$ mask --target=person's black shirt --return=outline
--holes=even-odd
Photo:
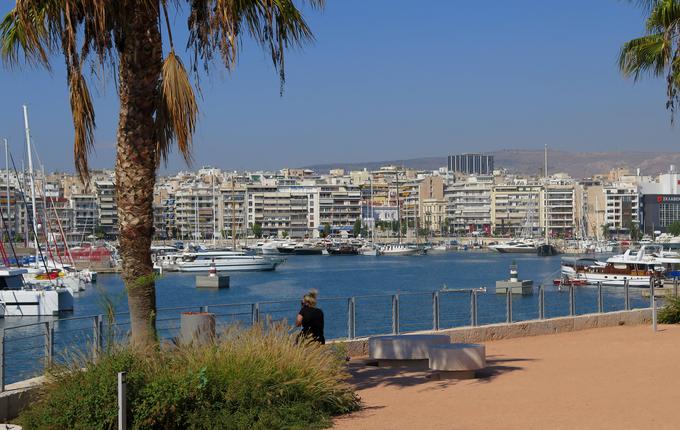
[[[309,336],[322,344],[325,344],[324,331],[324,316],[322,311],[318,308],[306,306],[303,306],[299,313],[302,317],[302,322],[301,324],[302,328],[301,333],[305,336]]]

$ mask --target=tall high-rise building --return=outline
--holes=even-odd
[[[456,155],[450,155],[448,158],[448,171],[457,172],[468,174],[493,174],[494,166],[494,158],[492,155],[472,154],[460,154]]]

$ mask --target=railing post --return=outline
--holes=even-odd
[[[655,286],[656,280],[654,276],[650,276],[650,306],[652,309],[652,328],[655,333],[657,330],[657,309],[655,297]]]
[[[678,297],[678,278],[676,277],[674,277],[673,283],[674,293],[674,297]]]
[[[474,288],[471,292],[471,305],[470,303],[471,325],[473,326],[477,326],[478,324],[478,317],[477,313],[478,309],[477,304],[477,292]]]
[[[440,330],[440,301],[439,292],[435,291],[432,296],[433,316],[433,330],[437,331]]]
[[[260,319],[259,303],[256,302],[251,304],[251,317],[252,325],[255,325],[259,323]]]
[[[573,285],[569,285],[569,315],[574,317],[575,313],[575,304],[574,287]]]
[[[544,287],[541,283],[541,285],[539,285],[539,319],[545,319],[545,294]]]
[[[118,398],[118,430],[127,430],[127,412],[126,389],[126,372],[120,372],[117,374],[118,378],[117,384]]]
[[[598,313],[603,313],[604,309],[603,297],[602,282],[598,282],[597,284],[598,300]]]
[[[392,297],[392,330],[393,334],[400,334],[399,319],[399,295],[395,293]]]
[[[93,317],[93,358],[97,358],[101,352],[102,346],[102,338],[103,332],[102,334],[103,315],[98,315]]]
[[[629,285],[629,280],[627,279],[625,280],[624,281],[624,308],[626,311],[630,310],[630,306]]]
[[[0,330],[0,392],[5,392],[5,329]]]
[[[513,319],[512,311],[512,289],[508,287],[506,290],[506,322],[508,323],[512,323]]]
[[[355,301],[355,297],[350,297],[348,300],[348,339],[354,339],[356,336],[355,329],[356,331],[355,322],[355,308],[356,304]]]
[[[53,361],[54,343],[54,337],[53,339],[54,331],[53,321],[47,321],[44,323],[45,335],[45,366],[46,368],[51,365]]]

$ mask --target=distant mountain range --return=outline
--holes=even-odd
[[[636,152],[628,151],[606,152],[573,152],[548,150],[548,173],[564,172],[575,178],[589,177],[596,174],[607,173],[612,169],[621,167],[629,168],[633,173],[638,167],[643,175],[654,175],[668,171],[670,165],[673,164],[680,167],[680,152]],[[504,168],[512,173],[536,175],[542,173],[544,155],[543,150],[501,150],[483,153],[493,155],[496,168]],[[319,172],[326,172],[332,169],[361,170],[365,168],[370,170],[391,164],[421,170],[433,170],[447,165],[447,156],[433,157],[354,163],[320,164],[306,167]]]

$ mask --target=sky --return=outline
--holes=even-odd
[[[675,151],[679,130],[671,128],[663,81],[651,79],[636,83],[623,78],[617,70],[617,58],[622,42],[642,35],[644,12],[625,0],[575,0],[568,2],[537,0],[490,0],[482,2],[455,0],[328,0],[323,12],[304,9],[317,41],[287,54],[285,93],[280,97],[278,76],[265,53],[253,43],[245,44],[236,70],[229,74],[217,65],[209,77],[201,80],[202,96],[191,169],[206,165],[228,169],[274,169],[318,164],[403,159],[502,149],[535,149],[547,144],[555,150],[587,151],[592,150]],[[0,70],[0,137],[7,137],[17,160],[22,158],[24,139],[22,104],[29,106],[31,135],[47,171],[73,171],[72,143],[73,133],[62,58],[56,56],[52,73],[40,69]],[[90,159],[93,168],[114,167],[118,103],[110,78],[105,86],[89,79],[97,116],[96,148]],[[183,46],[186,40],[186,22],[182,11],[171,14],[175,44]],[[162,171],[171,172],[188,167],[175,151]],[[4,16],[11,2],[2,2],[0,13]]]

